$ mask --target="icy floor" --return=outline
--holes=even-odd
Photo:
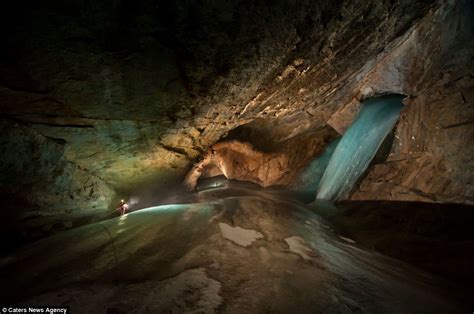
[[[193,204],[158,206],[134,212],[124,216],[75,229],[29,245],[8,258],[0,270],[3,286],[8,287],[1,297],[2,303],[70,305],[73,313],[121,313],[198,312],[202,313],[223,312],[250,313],[274,312],[313,313],[438,313],[461,312],[465,309],[450,296],[442,281],[393,259],[360,249],[356,244],[333,233],[323,220],[295,200],[275,191],[259,191],[252,187],[235,185],[199,192]]]
[[[244,229],[238,226],[237,227],[233,227],[225,223],[218,223],[221,231],[221,236],[239,245],[246,247],[250,245],[258,239],[263,238],[262,234],[254,230]]]

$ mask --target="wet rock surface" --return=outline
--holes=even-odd
[[[309,312],[341,313],[352,312],[417,313],[422,312],[437,313],[458,312],[464,309],[463,301],[456,300],[456,290],[447,291],[444,281],[393,259],[362,249],[353,243],[340,239],[327,223],[295,199],[283,197],[278,191],[259,191],[246,185],[235,185],[225,188],[216,188],[200,192],[186,201],[195,203],[166,205],[140,210],[120,217],[75,229],[27,246],[2,261],[0,272],[3,282],[10,288],[1,295],[0,299],[20,304],[53,303],[70,305],[72,312],[80,308],[82,313],[141,312],[167,311],[172,312]],[[253,239],[243,245],[239,244],[243,234]]]

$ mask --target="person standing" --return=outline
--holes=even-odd
[[[128,209],[128,204],[123,200],[121,200],[118,205],[117,210],[118,211],[120,215],[124,215]]]

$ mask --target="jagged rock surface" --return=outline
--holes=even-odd
[[[375,4],[363,1],[290,3],[285,1],[270,5],[248,3],[235,1],[225,4],[206,2],[201,5],[183,4],[159,4],[117,2],[114,7],[102,2],[90,4],[79,2],[67,6],[53,1],[21,10],[23,19],[15,33],[8,35],[9,48],[2,52],[4,63],[1,96],[3,118],[15,118],[46,135],[66,140],[66,158],[97,175],[119,189],[129,189],[132,183],[151,177],[158,179],[167,173],[182,174],[191,160],[233,128],[255,118],[288,115],[303,109],[317,116],[313,124],[323,120],[331,109],[317,110],[327,91],[373,56],[426,12],[432,2],[428,1],[411,4]],[[13,10],[5,23],[16,17]]]
[[[261,151],[248,142],[243,142],[236,140],[223,141],[211,146],[210,150],[203,156],[202,160],[194,165],[185,178],[185,184],[190,189],[194,189],[199,178],[203,178],[223,175],[228,179],[252,182],[264,187],[275,185],[288,187],[298,180],[306,165],[323,152],[328,143],[337,136],[337,132],[328,127],[317,130],[308,131],[286,140],[278,143],[278,149],[267,151]]]
[[[380,90],[392,87],[397,91],[411,96],[402,114],[395,133],[395,138],[391,153],[386,161],[373,166],[366,178],[352,196],[353,199],[402,200],[440,202],[474,203],[474,130],[473,126],[474,116],[474,64],[473,60],[474,50],[474,24],[472,20],[474,9],[472,3],[460,1],[451,6],[446,5],[428,15],[404,37],[402,43],[378,65],[374,72],[366,77],[366,84]]]
[[[10,123],[0,120],[0,148],[2,159],[0,166],[0,191],[1,198],[0,203],[3,210],[3,218],[1,222],[2,238],[0,242],[2,246],[13,247],[24,241],[28,241],[51,233],[70,228],[89,221],[83,217],[102,216],[108,213],[104,210],[104,204],[109,204],[115,196],[115,190],[100,178],[93,175],[87,170],[71,162],[64,157],[65,143],[61,140],[47,137],[38,133],[34,130],[17,123]]]

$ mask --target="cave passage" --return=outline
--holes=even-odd
[[[375,0],[276,1],[48,0],[43,1],[3,1],[0,58],[0,277],[4,289],[0,295],[0,313],[97,313],[101,314],[146,313],[417,313],[421,314],[474,313],[474,5],[474,0]]]
[[[356,119],[346,132],[337,145],[321,178],[317,192],[317,199],[334,201],[340,199],[349,193],[358,179],[365,171],[374,157],[383,141],[393,128],[399,117],[403,105],[402,100],[405,96],[398,94],[393,94],[382,96],[369,99],[363,102],[361,109]]]

